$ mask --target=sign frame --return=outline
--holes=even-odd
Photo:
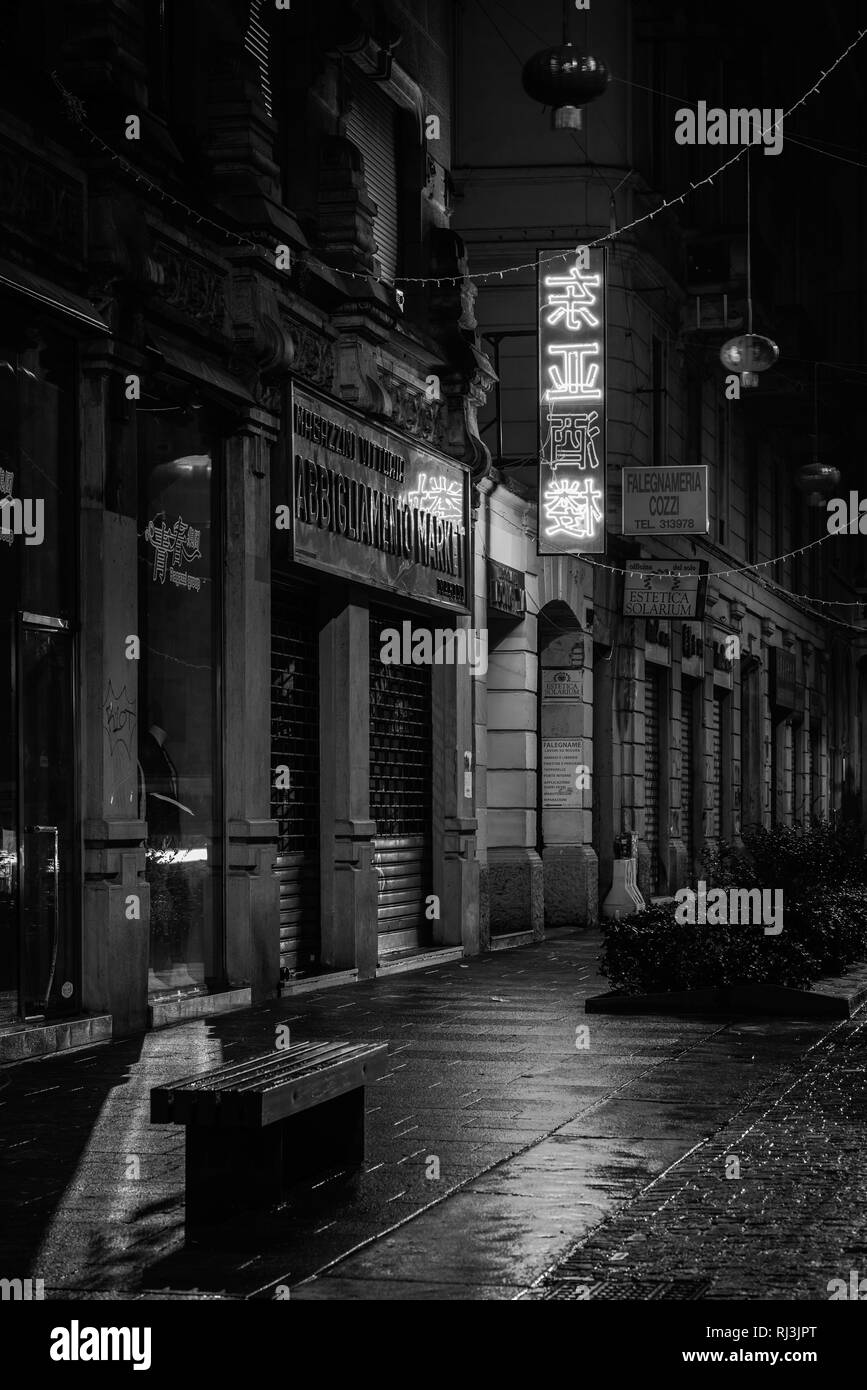
[[[584,735],[574,736],[542,736],[541,741],[540,773],[541,789],[541,811],[572,810],[584,810],[584,792],[575,785],[576,769],[583,764],[584,746]],[[570,766],[568,778],[564,775],[566,766]],[[568,779],[569,787],[563,786]]]
[[[593,247],[580,243],[575,248],[561,249],[549,246],[536,249],[537,334],[537,438],[539,451],[537,556],[560,555],[605,554],[607,545],[608,328],[608,247]],[[544,276],[564,276],[575,271],[575,264],[582,249],[588,253],[587,274],[601,273],[598,302],[601,307],[602,331],[599,340],[601,355],[598,359],[602,377],[601,395],[595,408],[596,397],[581,393],[567,398],[586,405],[583,444],[576,447],[588,459],[591,452],[598,458],[597,471],[587,472],[583,463],[556,463],[548,455],[553,447],[547,426],[550,415],[546,408],[546,393],[549,388],[545,380],[546,349],[555,345],[550,339],[565,331],[543,324],[543,309],[551,306],[543,302]],[[602,513],[598,533],[592,544],[577,542],[566,537],[565,543],[555,544],[545,537],[545,489],[556,473],[565,471],[568,482],[570,473],[586,480],[594,478],[601,483],[601,503],[594,501],[594,488],[589,488],[590,508],[597,507]],[[577,411],[559,411],[564,416],[574,416]],[[590,436],[593,429],[600,436],[597,447],[596,436]],[[595,389],[598,374],[592,381],[590,390]],[[586,311],[590,314],[591,306],[581,305]],[[564,314],[569,315],[568,300]]]
[[[632,537],[656,535],[693,537],[709,535],[710,528],[709,507],[709,469],[707,464],[685,465],[625,465],[622,469],[622,497],[621,534]],[[679,509],[680,499],[684,494],[676,494],[678,503],[678,513],[669,516],[664,512],[654,520],[650,515],[650,502],[653,498],[648,498],[648,517],[628,516],[630,501],[634,501],[636,494],[628,490],[628,476],[637,474],[658,475],[666,473],[671,474],[697,473],[703,475],[702,507],[703,525],[690,526],[675,524],[694,519],[682,516]],[[646,520],[646,525],[638,525]]]
[[[284,420],[272,465],[271,530],[275,530],[275,505],[288,504],[291,525],[270,536],[275,566],[287,561],[406,600],[465,616],[474,612],[472,545],[471,481],[469,465],[387,424],[376,420],[290,375],[284,389]],[[316,525],[316,537],[327,542],[312,550],[299,543],[299,522],[296,514],[297,476],[295,407],[300,396],[323,413],[321,419],[336,415],[342,424],[354,430],[357,439],[383,437],[389,450],[409,467],[416,468],[415,454],[443,466],[460,479],[463,534],[455,537],[462,573],[453,586],[463,589],[464,600],[435,592],[436,583],[451,584],[447,575],[433,583],[434,592],[422,591],[412,582],[419,573],[433,575],[436,571],[420,562],[357,540],[352,536]],[[352,458],[341,461],[352,472],[346,486],[354,479],[368,482],[384,495],[394,496],[396,479]],[[324,452],[333,467],[335,451],[317,441],[301,440],[309,451],[308,462],[316,463],[319,452]],[[282,556],[273,551],[279,536],[286,536],[288,550]],[[346,557],[359,562],[347,568]],[[358,555],[346,550],[346,544],[353,546]],[[416,506],[412,511],[433,513]],[[313,522],[303,522],[304,527],[314,527]]]
[[[526,614],[526,585],[524,572],[488,557],[486,564],[487,609],[501,617],[522,620]],[[511,589],[514,600],[513,607],[505,607],[496,601],[498,585]]]
[[[634,567],[628,565],[623,576],[623,614],[628,617],[641,618],[651,617],[673,621],[703,621],[707,591],[706,579],[709,571],[709,561],[689,560],[675,557],[669,560],[654,559],[650,560],[643,559],[635,562]],[[630,590],[629,581],[631,575],[659,571],[663,577],[666,571],[688,568],[695,572],[682,577],[694,578],[696,585],[695,606],[694,611],[684,612],[669,612],[650,614],[628,611],[627,601]]]

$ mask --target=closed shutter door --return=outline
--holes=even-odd
[[[280,885],[279,910],[281,978],[316,967],[320,957],[319,902],[319,756],[317,675],[318,629],[311,615],[311,591],[272,584],[271,758],[271,815],[278,823],[278,843],[274,871]]]
[[[793,797],[793,822],[801,825],[804,821],[806,800],[805,785],[804,725],[800,721],[792,725]]]
[[[658,889],[660,770],[660,734],[661,680],[660,673],[649,665],[645,688],[645,838],[649,854],[649,893],[656,893]]]
[[[713,809],[710,819],[709,840],[718,846],[721,836],[722,754],[722,700],[716,695],[713,702],[712,752]]]
[[[687,875],[690,880],[693,873],[694,844],[693,839],[693,775],[695,744],[694,739],[693,687],[685,680],[682,695],[681,760],[681,807],[682,835],[687,855]]]
[[[377,209],[374,222],[380,277],[391,282],[397,273],[399,236],[396,141],[396,111],[394,105],[374,82],[360,76],[353,79],[353,96],[347,117],[347,137],[361,152],[364,165],[365,186]]]
[[[795,800],[794,761],[794,742],[795,730],[791,721],[786,721],[784,742],[785,756],[785,799],[784,820],[787,825],[792,823]]]
[[[372,607],[370,615],[370,814],[375,823],[374,862],[379,878],[377,908],[380,955],[417,947],[425,943],[430,925],[425,916],[425,899],[432,892],[431,799],[432,757],[431,667],[382,663],[380,659],[383,629],[396,626],[395,614]]]
[[[809,825],[811,814],[811,805],[813,794],[813,741],[812,732],[810,729],[804,743],[804,771],[802,792],[803,796],[801,821],[805,825]]]

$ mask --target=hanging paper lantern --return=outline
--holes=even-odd
[[[552,125],[554,129],[582,130],[582,107],[595,99],[604,92],[609,80],[609,73],[604,63],[589,55],[582,54],[569,43],[541,51],[531,57],[523,68],[522,81],[525,92],[533,99],[553,108]]]
[[[841,471],[832,465],[827,465],[815,460],[801,466],[795,479],[797,488],[806,495],[807,506],[824,509],[828,497],[838,489],[841,479]]]
[[[740,374],[742,387],[755,387],[759,383],[757,374],[774,365],[779,356],[779,349],[773,341],[763,336],[750,333],[730,339],[720,349],[720,360],[725,367]]]

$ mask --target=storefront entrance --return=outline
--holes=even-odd
[[[700,682],[684,677],[682,686],[681,763],[681,814],[682,836],[686,854],[686,881],[692,883],[695,870],[695,791],[696,761],[696,704],[699,697]]]
[[[274,871],[280,886],[280,972],[282,981],[316,969],[320,960],[319,746],[318,625],[316,618],[317,591],[310,586],[293,585],[272,579],[271,710],[271,815],[278,825],[278,843]]]
[[[141,647],[139,678],[138,767],[140,818],[147,822],[146,875],[150,888],[150,997],[156,1000],[207,992],[221,987],[223,980],[223,847],[220,721],[221,522],[214,474],[220,455],[204,411],[183,411],[160,404],[143,412],[138,425],[139,463],[139,624]]]
[[[379,880],[377,910],[380,956],[425,945],[431,940],[431,925],[425,915],[425,900],[432,891],[432,722],[431,669],[429,665],[387,664],[380,659],[383,630],[400,626],[400,617],[391,610],[370,606],[370,815],[375,822],[374,861]]]
[[[81,1006],[79,964],[80,884],[76,805],[77,787],[73,618],[76,598],[75,449],[75,347],[50,326],[27,331],[5,304],[0,341],[0,1023],[72,1014]]]
[[[645,686],[645,840],[648,852],[647,887],[649,894],[656,894],[659,890],[660,808],[662,770],[661,765],[661,728],[664,673],[648,663]]]
[[[19,622],[6,621],[0,628],[0,662],[6,679],[0,685],[0,724],[16,736],[2,739],[0,756],[0,1023],[66,1014],[78,1009],[76,878],[72,650],[71,634],[61,621],[26,614]]]

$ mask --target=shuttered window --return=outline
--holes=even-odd
[[[658,892],[660,775],[661,755],[660,747],[661,739],[660,711],[661,707],[661,675],[653,666],[648,666],[645,687],[645,839],[649,854],[649,893]]]
[[[396,126],[397,114],[395,106],[374,82],[359,76],[353,79],[353,95],[347,116],[347,137],[360,151],[363,159],[365,183],[368,193],[376,205],[374,232],[377,245],[377,274],[386,281],[393,281],[398,269],[399,233]]]
[[[716,694],[713,703],[712,756],[713,806],[710,818],[708,839],[717,847],[721,838],[722,774],[722,699]]]
[[[688,880],[692,880],[694,851],[693,834],[693,771],[695,755],[695,743],[693,701],[693,685],[684,679],[682,699],[681,744],[681,825],[687,860],[686,868]]]
[[[270,35],[261,20],[263,0],[250,0],[248,27],[243,46],[254,58],[259,70],[259,82],[267,116],[272,116],[272,99],[270,65]]]
[[[820,813],[821,794],[820,771],[820,759],[818,759],[818,742],[821,736],[820,726],[816,724],[810,724],[810,741],[808,746],[810,750],[809,775],[807,779],[807,787],[809,787],[809,815],[807,819],[811,820]]]

